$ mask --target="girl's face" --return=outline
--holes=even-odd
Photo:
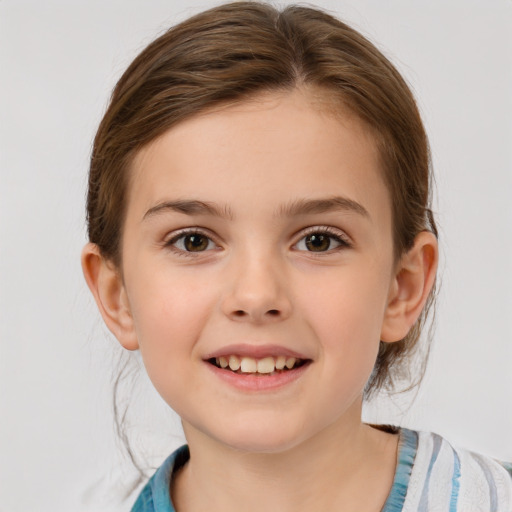
[[[181,417],[187,435],[202,435],[237,449],[273,452],[285,450],[342,425],[360,424],[361,394],[373,367],[395,287],[390,196],[384,183],[375,144],[361,122],[350,114],[335,117],[325,112],[303,91],[264,95],[252,101],[197,116],[176,126],[138,154],[134,162],[122,248],[123,296],[147,371],[158,392]],[[274,370],[287,362],[293,369]],[[230,361],[236,372],[223,366]],[[130,347],[121,334],[120,341]]]

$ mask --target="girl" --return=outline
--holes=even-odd
[[[266,4],[243,2],[224,5],[193,17],[162,35],[138,56],[119,81],[95,139],[91,163],[88,198],[89,243],[81,256],[85,277],[107,325],[126,350],[140,350],[148,375],[161,396],[181,417],[188,444],[171,455],[143,489],[132,511],[278,510],[283,511],[512,511],[510,467],[451,447],[439,436],[396,428],[363,424],[361,418],[362,398],[388,386],[408,368],[432,301],[438,257],[437,232],[430,206],[430,163],[427,139],[412,94],[394,67],[372,44],[348,26],[316,9],[289,6],[281,12]]]

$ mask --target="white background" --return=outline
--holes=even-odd
[[[114,436],[111,404],[112,377],[117,371],[115,343],[102,325],[81,275],[78,256],[85,241],[84,200],[87,167],[93,135],[114,83],[135,55],[166,27],[214,4],[207,1],[120,0],[116,1],[0,0],[0,512],[127,511],[115,500],[132,474]],[[442,268],[435,343],[427,378],[414,404],[408,409],[403,398],[367,410],[369,419],[437,431],[456,444],[512,461],[512,18],[512,0],[379,0],[323,1],[318,4],[338,14],[379,44],[407,78],[416,93],[431,140],[438,190],[435,208],[441,228]],[[163,415],[164,408],[143,378],[136,383],[135,400],[147,419],[131,432],[136,441],[157,438],[157,462],[181,442],[178,419]],[[167,423],[165,430],[154,424]]]

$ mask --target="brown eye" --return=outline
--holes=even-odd
[[[177,236],[168,242],[166,245],[175,249],[180,253],[196,253],[209,251],[217,247],[211,238],[204,234],[197,232],[186,232]]]
[[[321,252],[329,250],[331,247],[331,243],[332,237],[328,235],[322,234],[313,234],[306,236],[304,240],[306,248],[310,251],[315,252]]]
[[[190,234],[183,237],[183,244],[186,251],[193,252],[198,252],[206,250],[208,248],[210,240],[206,236],[199,234]]]
[[[351,247],[350,243],[342,232],[330,233],[332,232],[325,230],[328,228],[318,228],[318,230],[311,230],[300,239],[294,246],[295,250],[318,253],[328,253]]]

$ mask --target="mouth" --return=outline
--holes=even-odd
[[[281,355],[276,357],[272,356],[268,356],[260,358],[256,358],[245,356],[240,356],[233,354],[233,355],[211,358],[206,361],[216,367],[231,373],[240,374],[252,375],[261,377],[282,374],[301,367],[311,361],[308,359],[303,359]]]

